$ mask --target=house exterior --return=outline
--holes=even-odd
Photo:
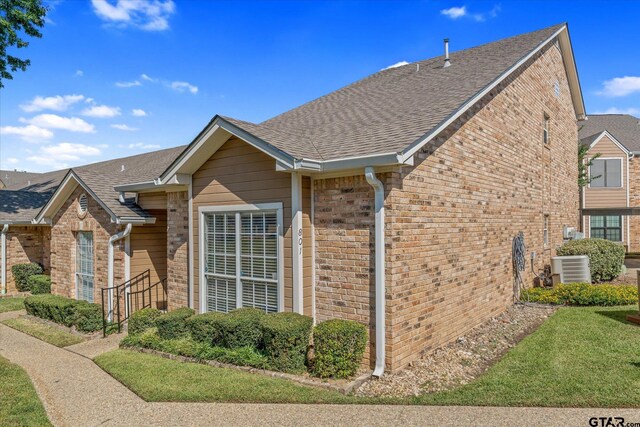
[[[567,26],[562,24],[531,33],[380,72],[259,124],[216,115],[189,146],[147,154],[156,160],[138,158],[132,163],[154,166],[140,170],[121,159],[67,171],[38,210],[17,209],[12,217],[29,218],[48,238],[53,292],[83,298],[85,268],[90,259],[93,292],[107,284],[128,280],[145,266],[154,265],[156,278],[167,277],[168,309],[189,306],[200,312],[225,311],[248,306],[270,311],[292,311],[312,316],[317,321],[338,317],[357,321],[369,326],[370,350],[367,359],[375,374],[403,368],[423,353],[442,346],[509,307],[516,293],[511,255],[513,237],[523,231],[528,250],[537,252],[537,268],[549,263],[556,247],[563,242],[563,227],[579,225],[579,196],[577,188],[577,120],[584,117],[584,108]],[[524,281],[530,283],[534,277],[525,270]],[[107,259],[110,243],[115,249]]]
[[[35,180],[39,177],[40,173],[33,173],[24,171],[12,170],[0,170],[0,189],[10,186],[20,185],[18,184],[26,183],[26,185],[30,185],[30,181]]]
[[[587,186],[581,189],[582,228],[586,236],[608,239],[623,244],[630,253],[640,251],[640,209],[640,157],[640,119],[630,115],[620,114],[605,114],[603,115],[590,115],[578,124],[580,143],[589,147],[586,158],[587,160],[595,158],[588,172],[593,179]]]

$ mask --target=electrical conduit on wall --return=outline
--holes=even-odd
[[[376,177],[374,169],[368,166],[365,170],[365,177],[368,183],[374,188],[375,194],[375,304],[376,326],[376,360],[373,375],[380,378],[383,375],[385,367],[385,240],[384,242],[385,230],[384,199],[384,187],[382,182]]]

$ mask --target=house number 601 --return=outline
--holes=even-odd
[[[300,256],[302,254],[303,232],[302,228],[301,227],[298,231],[298,240],[299,252]]]

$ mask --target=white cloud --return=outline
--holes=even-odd
[[[462,17],[466,15],[466,6],[461,6],[463,7],[452,7],[448,9],[441,10],[440,13],[454,20]]]
[[[28,103],[20,105],[21,109],[26,112],[35,112],[44,110],[65,111],[71,105],[84,99],[84,95],[76,95],[72,95],[45,97],[37,96]]]
[[[19,160],[16,158],[11,157],[4,160],[8,164],[15,164],[19,163]]]
[[[121,115],[119,107],[112,107],[105,105],[97,105],[86,109],[82,111],[82,115],[91,117],[102,118],[109,118]]]
[[[160,148],[160,145],[156,144],[135,143],[134,143],[127,145],[127,148],[132,149],[156,149]]]
[[[197,94],[198,90],[198,87],[190,84],[190,83],[182,81],[174,81],[170,83],[170,87],[175,90],[179,92],[183,92],[186,90],[193,94]]]
[[[57,161],[74,161],[79,160],[84,157],[89,157],[101,155],[101,150],[96,147],[83,144],[71,143],[66,143],[60,143],[60,144],[42,147],[41,153]]]
[[[408,63],[410,62],[405,61],[401,61],[386,67],[381,70],[385,70],[399,67],[410,64]]]
[[[632,108],[634,107],[627,108],[623,108],[611,107],[611,108],[593,113],[594,114],[625,114],[632,115],[638,117],[640,117],[640,108]]]
[[[83,70],[79,70],[78,68],[74,74],[75,77],[82,77],[84,74]]]
[[[135,81],[125,82],[117,82],[114,84],[118,87],[123,88],[127,88],[132,87],[141,86],[141,82],[137,80],[133,80]]]
[[[629,95],[636,92],[640,92],[640,77],[630,76],[623,77],[619,77],[608,80],[603,83],[603,89],[596,94],[608,97],[621,97]]]
[[[140,78],[147,81],[155,83],[158,82],[158,79],[154,78],[152,78],[146,74],[142,73],[144,74],[141,74]]]
[[[133,109],[131,113],[132,113],[133,116],[139,117],[143,117],[147,116],[147,112],[142,109]]]
[[[8,126],[0,127],[0,135],[16,135],[20,136],[22,140],[29,142],[41,142],[41,140],[51,138],[55,135],[50,130],[46,129],[33,125],[28,125],[22,127]]]
[[[169,24],[168,19],[175,11],[175,3],[171,0],[116,0],[114,5],[111,1],[103,0],[92,0],[94,11],[98,17],[107,22],[120,26],[132,26],[147,31],[161,31],[169,29]]]
[[[75,132],[92,133],[96,131],[93,125],[77,117],[63,117],[53,114],[42,114],[29,119],[20,118],[20,122],[27,123],[44,128],[57,129],[61,129]]]
[[[46,156],[36,155],[27,157],[27,159],[31,164],[35,164],[46,167],[47,169],[52,170],[68,168],[69,164],[65,162],[61,162],[53,158]]]
[[[129,126],[125,124],[112,124],[111,127],[117,129],[125,131],[137,131],[138,129],[139,128],[134,128]]]

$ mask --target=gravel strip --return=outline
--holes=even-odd
[[[357,390],[356,395],[363,396],[403,397],[451,389],[470,382],[484,372],[504,354],[535,329],[556,310],[556,308],[542,305],[519,305],[511,307],[500,315],[490,320],[449,344],[424,356],[402,371],[392,374],[386,374],[380,379],[372,379]]]

